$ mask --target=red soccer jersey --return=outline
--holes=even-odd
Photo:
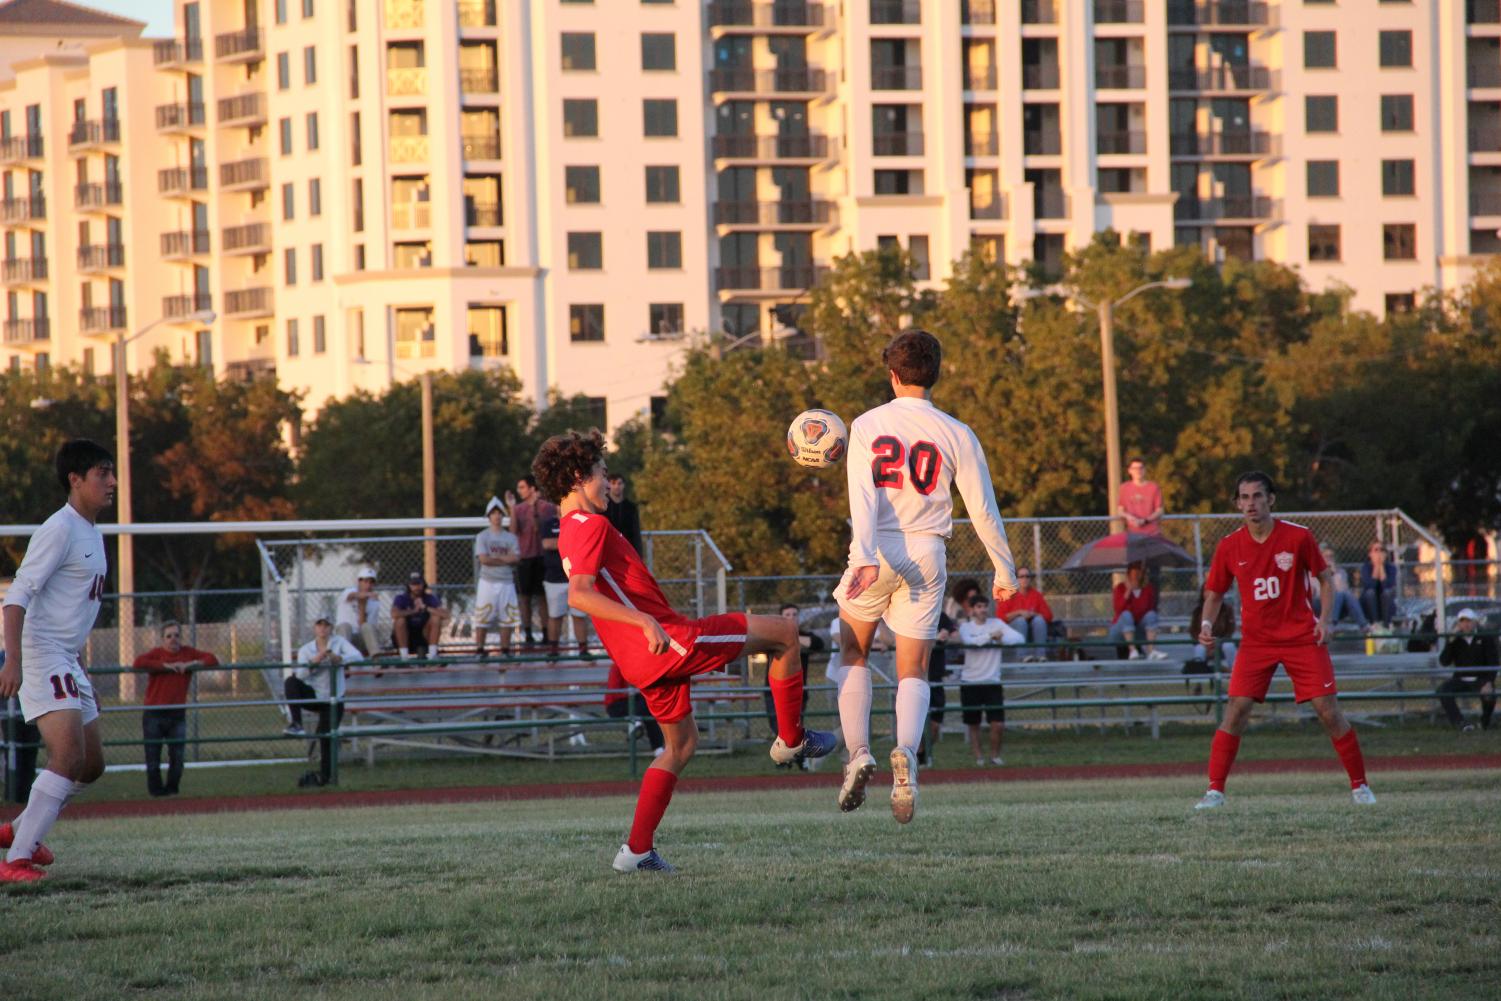
[[[1239,586],[1242,614],[1242,633],[1245,645],[1289,645],[1314,643],[1317,618],[1311,599],[1310,577],[1320,574],[1326,566],[1311,532],[1301,525],[1275,519],[1271,534],[1258,545],[1244,526],[1218,542],[1205,587],[1223,595],[1233,580]]]

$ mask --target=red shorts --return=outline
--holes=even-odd
[[[645,685],[638,685],[654,718],[660,723],[675,723],[691,714],[690,680],[693,676],[721,669],[739,656],[748,638],[747,617],[742,613],[733,613],[663,625],[673,645],[666,656],[672,660],[667,670]],[[621,669],[626,679],[635,683],[631,664],[622,664]]]
[[[1296,701],[1300,703],[1320,696],[1337,694],[1332,663],[1327,647],[1315,643],[1295,646],[1243,646],[1237,651],[1228,688],[1229,697],[1250,697],[1263,703],[1278,663],[1282,664],[1293,686]]]

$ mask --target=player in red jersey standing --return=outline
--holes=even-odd
[[[781,617],[734,613],[691,620],[674,610],[634,548],[604,515],[609,499],[601,434],[594,431],[553,436],[543,445],[531,468],[541,490],[560,504],[559,550],[569,581],[569,604],[589,615],[602,642],[628,682],[640,690],[662,730],[666,749],[645,772],[629,837],[612,864],[617,871],[674,871],[654,850],[654,833],[669,803],[677,778],[696,750],[697,731],[690,700],[691,677],[721,668],[744,654],[765,653],[770,657],[769,679],[778,723],[778,734],[769,753],[779,767],[830,754],[838,744],[834,734],[803,729],[800,645],[795,622]]]
[[[1312,533],[1304,527],[1271,517],[1276,490],[1268,474],[1249,471],[1238,478],[1236,504],[1246,524],[1218,542],[1206,582],[1200,642],[1209,647],[1214,641],[1210,628],[1233,581],[1241,595],[1243,643],[1232,667],[1227,711],[1213,738],[1209,766],[1209,789],[1195,807],[1208,810],[1225,804],[1224,787],[1254,704],[1264,700],[1277,665],[1282,664],[1293,684],[1296,700],[1312,704],[1350,778],[1354,803],[1373,804],[1376,800],[1366,781],[1363,759],[1355,731],[1337,704],[1334,670],[1327,646],[1333,614],[1333,572],[1322,557]],[[1316,619],[1310,597],[1310,580],[1316,574],[1320,580],[1321,607]]]

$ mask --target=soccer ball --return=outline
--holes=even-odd
[[[809,409],[798,415],[792,422],[787,433],[786,443],[790,456],[801,465],[814,468],[827,468],[842,460],[847,450],[847,432],[844,422],[833,412],[822,409]]]

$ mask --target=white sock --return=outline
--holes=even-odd
[[[399,647],[399,656],[403,659],[408,659],[410,656],[409,648],[405,647]]]
[[[895,725],[897,745],[915,753],[920,743],[929,708],[930,696],[930,686],[926,680],[915,678],[902,678],[898,683],[895,702]]]
[[[840,683],[838,697],[838,705],[844,742],[852,758],[861,751],[869,751],[869,720],[872,701],[872,681],[869,666],[861,665],[846,665],[844,677]]]
[[[75,783],[50,770],[44,770],[36,777],[31,788],[27,806],[14,823],[14,841],[6,856],[7,863],[31,858],[37,844],[43,841],[55,822],[60,811],[72,794]]]

